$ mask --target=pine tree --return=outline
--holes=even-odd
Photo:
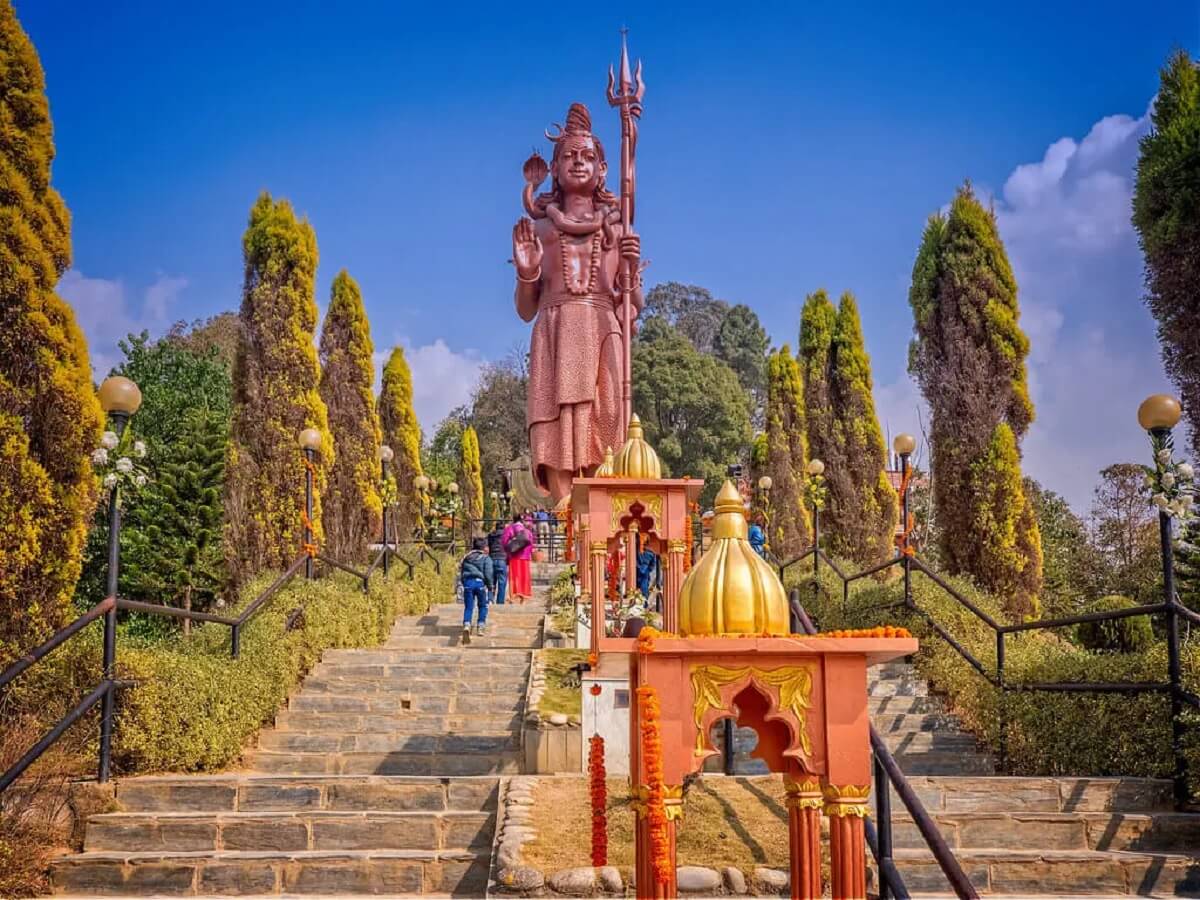
[[[891,555],[897,515],[897,496],[886,475],[887,456],[883,437],[875,412],[869,356],[866,351],[856,301],[851,293],[845,292],[840,300],[832,343],[828,381],[832,426],[831,441],[836,447],[836,465],[827,465],[825,472],[828,490],[828,502],[825,515],[829,545],[834,551],[863,565],[879,562]]]
[[[403,540],[410,537],[420,518],[420,501],[412,481],[422,473],[421,456],[421,431],[413,406],[412,376],[402,348],[395,346],[383,370],[381,392],[378,408],[384,442],[393,449],[394,455],[391,470],[396,482],[397,496],[393,533]]]
[[[803,382],[804,403],[809,458],[823,460],[829,472],[840,465],[834,433],[829,377],[833,341],[836,328],[837,311],[825,291],[821,289],[807,296],[802,310],[799,343],[799,353]]]
[[[314,538],[322,543],[320,500],[333,453],[325,405],[318,391],[320,372],[314,338],[317,316],[313,284],[318,257],[315,234],[308,222],[299,220],[287,200],[275,201],[265,191],[253,205],[244,238],[245,280],[240,314],[242,331],[234,369],[234,407],[227,463],[225,498],[225,548],[232,578],[239,584],[265,568],[286,568],[300,551],[304,533],[304,459],[298,440],[300,432],[310,426],[319,430],[324,440],[314,462]]]
[[[768,538],[774,555],[781,560],[790,560],[809,547],[812,535],[810,514],[803,497],[808,460],[808,447],[805,423],[805,401],[799,365],[786,344],[781,349],[769,355],[767,362],[766,449],[765,471],[772,479]]]
[[[162,446],[163,459],[149,458],[154,475],[131,506],[123,535],[129,535],[129,544],[121,570],[122,578],[129,577],[129,596],[205,612],[214,604],[226,581],[222,542],[222,494],[228,426],[222,414],[198,408],[177,424],[180,434],[170,445]]]
[[[368,544],[380,532],[382,507],[379,491],[378,451],[382,438],[373,395],[374,365],[369,325],[357,283],[343,269],[333,280],[330,303],[324,319],[320,343],[321,374],[320,395],[326,406],[336,454],[323,497],[323,519],[327,550],[333,558],[343,561],[360,560],[366,555]]]
[[[1195,349],[1200,345],[1200,219],[1200,64],[1181,49],[1172,54],[1160,74],[1160,86],[1152,114],[1153,131],[1142,139],[1133,204],[1133,222],[1139,234],[1145,262],[1148,305],[1157,322],[1165,369],[1179,390],[1190,426],[1192,454],[1200,459],[1200,356]]]
[[[483,489],[478,438],[474,428],[468,425],[463,431],[461,445],[461,455],[458,476],[463,506],[463,514],[467,524],[464,528],[464,536],[469,539],[473,527],[478,528],[483,515]]]
[[[1018,324],[1017,287],[992,214],[981,206],[968,185],[959,190],[947,216],[935,215],[929,221],[914,265],[910,301],[914,315],[916,336],[910,348],[910,367],[930,408],[934,501],[939,527],[941,557],[952,574],[970,574],[984,589],[1001,592],[1011,614],[1019,616],[1035,612],[1041,583],[1041,549],[1036,517],[1022,486],[1018,443],[1034,417],[1024,366],[1030,344]]]
[[[49,185],[54,149],[43,71],[36,51],[18,21],[10,0],[0,0],[0,361],[0,669],[20,651],[28,650],[64,622],[80,567],[87,526],[98,494],[89,459],[101,432],[102,416],[92,385],[87,346],[70,307],[53,292],[71,257],[69,214],[60,195]]]

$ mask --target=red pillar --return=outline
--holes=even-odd
[[[668,545],[668,556],[663,599],[663,630],[670,634],[678,634],[678,600],[684,577],[684,555],[686,546],[684,542],[679,540],[671,540]]]
[[[822,896],[820,837],[820,817],[823,804],[821,786],[815,777],[810,780],[798,781],[786,775],[784,779],[789,820],[789,850],[791,897],[795,900],[816,900]]]
[[[677,872],[677,851],[676,846],[677,826],[682,817],[682,786],[667,787],[667,797],[664,803],[667,821],[666,830],[668,865],[668,878],[665,884],[658,882],[655,874],[646,799],[649,795],[649,788],[644,785],[636,789],[636,798],[633,804],[637,817],[637,826],[635,832],[635,865],[636,895],[639,900],[667,900],[678,896],[676,876]]]
[[[868,814],[867,799],[870,789],[869,785],[826,785],[824,789],[825,805],[824,811],[830,820],[832,895],[835,900],[863,900],[866,896],[865,818]]]
[[[606,571],[607,547],[605,541],[592,541],[589,564],[589,586],[591,593],[592,616],[590,650],[592,654],[598,654],[600,640],[605,631],[606,587]]]

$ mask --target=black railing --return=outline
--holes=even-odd
[[[117,690],[127,685],[115,679],[116,649],[116,612],[125,611],[225,625],[231,629],[230,654],[235,659],[239,657],[241,631],[286,584],[315,561],[351,574],[361,579],[364,592],[369,589],[369,577],[376,567],[391,557],[407,565],[409,580],[413,577],[414,567],[389,544],[384,543],[365,573],[321,554],[300,556],[236,617],[225,616],[118,598],[110,596],[60,630],[38,647],[18,659],[0,674],[0,690],[94,621],[103,618],[105,623],[102,676],[97,686],[36,742],[32,748],[0,776],[0,794],[14,782],[77,721],[98,703],[102,703],[98,780],[105,783],[110,776],[113,718],[113,699]],[[303,607],[290,613],[284,630],[291,630],[303,611]],[[440,574],[440,562],[435,555],[429,555]]]
[[[866,822],[866,839],[875,859],[880,881],[878,896],[883,900],[894,897],[906,900],[910,894],[895,863],[891,808],[891,789],[895,790],[955,894],[964,900],[980,896],[946,842],[938,827],[909,783],[883,739],[871,724],[870,739],[873,756],[873,788],[876,798],[876,818]],[[791,631],[795,633],[814,634],[818,631],[801,603],[800,590],[795,588],[790,593]]]
[[[428,527],[412,539],[400,543],[438,548],[453,552],[464,543],[462,539],[464,532],[468,537],[487,534],[497,527],[503,528],[512,522],[511,518],[488,518],[470,519],[456,516],[450,526]],[[566,530],[563,522],[552,516],[550,520],[525,523],[532,537],[534,550],[544,551],[548,562],[560,562],[566,559]]]
[[[814,595],[821,590],[819,563],[824,560],[843,584],[843,604],[848,603],[850,583],[899,565],[904,570],[903,599],[892,605],[920,618],[980,676],[1000,692],[997,707],[997,745],[998,767],[1003,773],[1009,771],[1007,694],[1024,692],[1118,694],[1166,694],[1171,700],[1170,716],[1173,796],[1177,808],[1183,809],[1190,801],[1186,759],[1183,749],[1184,726],[1183,706],[1200,709],[1200,697],[1183,687],[1178,622],[1180,618],[1200,625],[1200,615],[1181,604],[1175,595],[1170,565],[1166,566],[1163,602],[1118,610],[1090,612],[1072,616],[1003,625],[941,577],[914,554],[902,554],[862,571],[846,575],[819,548],[811,547],[797,557],[777,565],[781,581],[789,568],[811,557],[815,561],[812,575]],[[1006,672],[1006,642],[1009,635],[1067,627],[1090,622],[1112,621],[1142,615],[1161,615],[1166,617],[1168,660],[1167,680],[1160,682],[1010,682]],[[995,668],[990,668],[956,638],[926,610],[916,603],[910,582],[913,569],[921,573],[993,633],[995,641]],[[1170,540],[1169,521],[1161,527],[1165,542]]]

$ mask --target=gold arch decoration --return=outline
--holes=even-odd
[[[806,728],[807,711],[811,706],[812,674],[807,666],[791,666],[766,670],[748,666],[733,668],[716,665],[700,665],[692,668],[691,679],[694,701],[694,721],[697,731],[695,755],[701,756],[707,753],[703,719],[710,710],[725,708],[720,695],[721,688],[747,678],[761,686],[777,687],[779,691],[778,709],[790,712],[798,722],[800,747],[806,755],[812,755],[812,744]]]
[[[635,493],[614,493],[611,497],[611,506],[612,510],[610,527],[611,533],[621,532],[621,519],[631,515],[631,508],[635,505],[639,505],[643,508],[642,518],[651,518],[654,522],[655,529],[661,527],[663,512],[663,495],[659,494],[649,495],[643,495]]]

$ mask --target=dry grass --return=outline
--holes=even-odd
[[[749,874],[757,866],[786,869],[788,865],[787,815],[781,778],[776,776],[726,778],[719,776],[701,778],[690,787],[685,798],[685,810],[677,840],[678,865],[701,865],[713,868],[734,866]],[[571,776],[540,779],[534,793],[534,819],[538,837],[524,846],[522,854],[528,864],[545,872],[590,864],[590,803],[586,778]],[[618,867],[629,880],[634,866],[634,815],[629,805],[628,785],[625,779],[609,778],[608,828],[610,864]]]
[[[571,715],[581,715],[582,707],[582,697],[578,677],[571,668],[587,660],[588,650],[570,649],[545,649],[540,651],[540,658],[544,666],[546,679],[544,691],[537,710],[542,714],[560,713]]]

